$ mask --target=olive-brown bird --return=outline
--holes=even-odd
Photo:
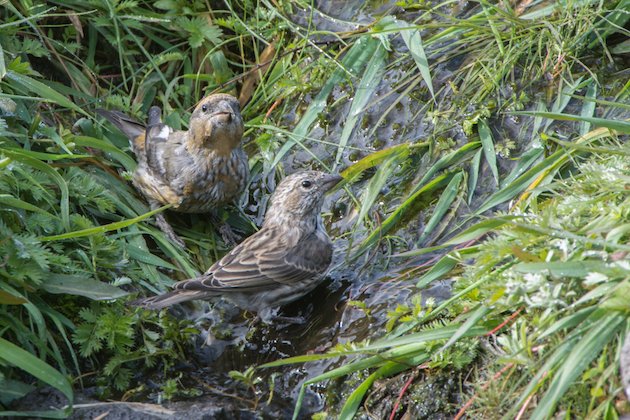
[[[138,164],[133,176],[133,184],[147,199],[152,209],[171,203],[174,211],[189,213],[205,213],[237,199],[245,188],[249,175],[248,157],[240,146],[244,127],[237,98],[226,94],[214,94],[206,97],[198,104],[192,113],[187,131],[175,131],[161,121],[161,109],[155,106],[150,108],[146,127],[123,113],[116,111],[97,110],[98,114],[110,121],[130,139],[132,148],[137,158]],[[184,243],[175,233],[162,214],[157,216],[158,225],[170,239],[183,247]]]
[[[152,309],[159,309],[181,302],[197,299],[206,299],[217,296],[224,297],[243,309],[256,312],[264,320],[269,319],[272,309],[295,300],[313,290],[323,278],[331,262],[333,250],[332,243],[323,225],[320,213],[325,194],[342,180],[340,176],[314,171],[306,171],[293,174],[283,179],[272,195],[262,228],[210,267],[202,276],[176,283],[173,291],[138,301],[137,305]]]

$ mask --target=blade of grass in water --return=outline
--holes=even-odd
[[[491,170],[493,176],[495,180],[497,187],[499,184],[499,178],[496,158],[496,154],[494,146],[494,141],[492,137],[491,131],[489,127],[484,119],[480,119],[478,123],[478,131],[483,150],[484,156]]]
[[[307,135],[312,125],[320,114],[326,107],[327,103],[327,99],[334,87],[338,85],[348,74],[340,69],[336,69],[332,76],[328,79],[315,98],[310,104],[293,131],[291,138],[283,145],[276,155],[270,167],[275,168],[289,150],[294,146],[296,142],[302,142]],[[380,45],[379,40],[364,36],[354,43],[340,63],[351,73],[355,74],[359,73],[371,58],[373,54]]]
[[[366,107],[373,94],[377,88],[384,72],[387,57],[387,53],[383,45],[379,43],[374,50],[365,67],[362,78],[359,83],[356,89],[349,112],[346,118],[340,138],[334,165],[333,170],[340,163],[343,151],[347,145],[348,141],[356,126],[360,116],[366,111]]]
[[[458,195],[459,189],[464,176],[463,172],[458,172],[451,180],[443,192],[434,208],[433,213],[426,226],[419,238],[418,243],[422,242],[428,235],[432,233],[435,228],[449,209],[450,209],[451,205]]]

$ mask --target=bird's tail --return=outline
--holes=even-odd
[[[148,309],[158,310],[176,304],[197,299],[203,299],[208,297],[208,293],[203,291],[190,290],[174,290],[160,295],[159,295],[141,299],[131,302],[131,305],[141,307]]]
[[[144,137],[146,130],[145,126],[127,115],[119,111],[110,111],[102,109],[96,109],[96,113],[109,121],[125,134],[129,139],[133,150],[136,155],[144,155],[143,150],[138,149],[144,149]]]

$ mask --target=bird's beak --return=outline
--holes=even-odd
[[[230,122],[234,117],[234,113],[231,107],[228,102],[220,102],[217,107],[218,109],[217,111],[210,115],[210,117],[218,117],[219,120],[225,122]]]
[[[339,182],[343,180],[343,179],[340,175],[334,174],[329,174],[324,176],[322,180],[323,189],[325,192],[329,191],[335,187]]]

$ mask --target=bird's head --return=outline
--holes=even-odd
[[[342,180],[342,176],[316,171],[302,171],[290,175],[284,178],[277,187],[270,199],[271,203],[266,215],[264,225],[280,225],[284,224],[293,225],[297,223],[315,223],[319,218],[325,194],[338,184]]]
[[[189,129],[192,136],[191,140],[194,147],[203,148],[209,148],[223,155],[227,155],[240,144],[244,129],[244,124],[240,111],[240,107],[236,98],[227,94],[213,94],[202,99],[197,105],[190,118]]]

